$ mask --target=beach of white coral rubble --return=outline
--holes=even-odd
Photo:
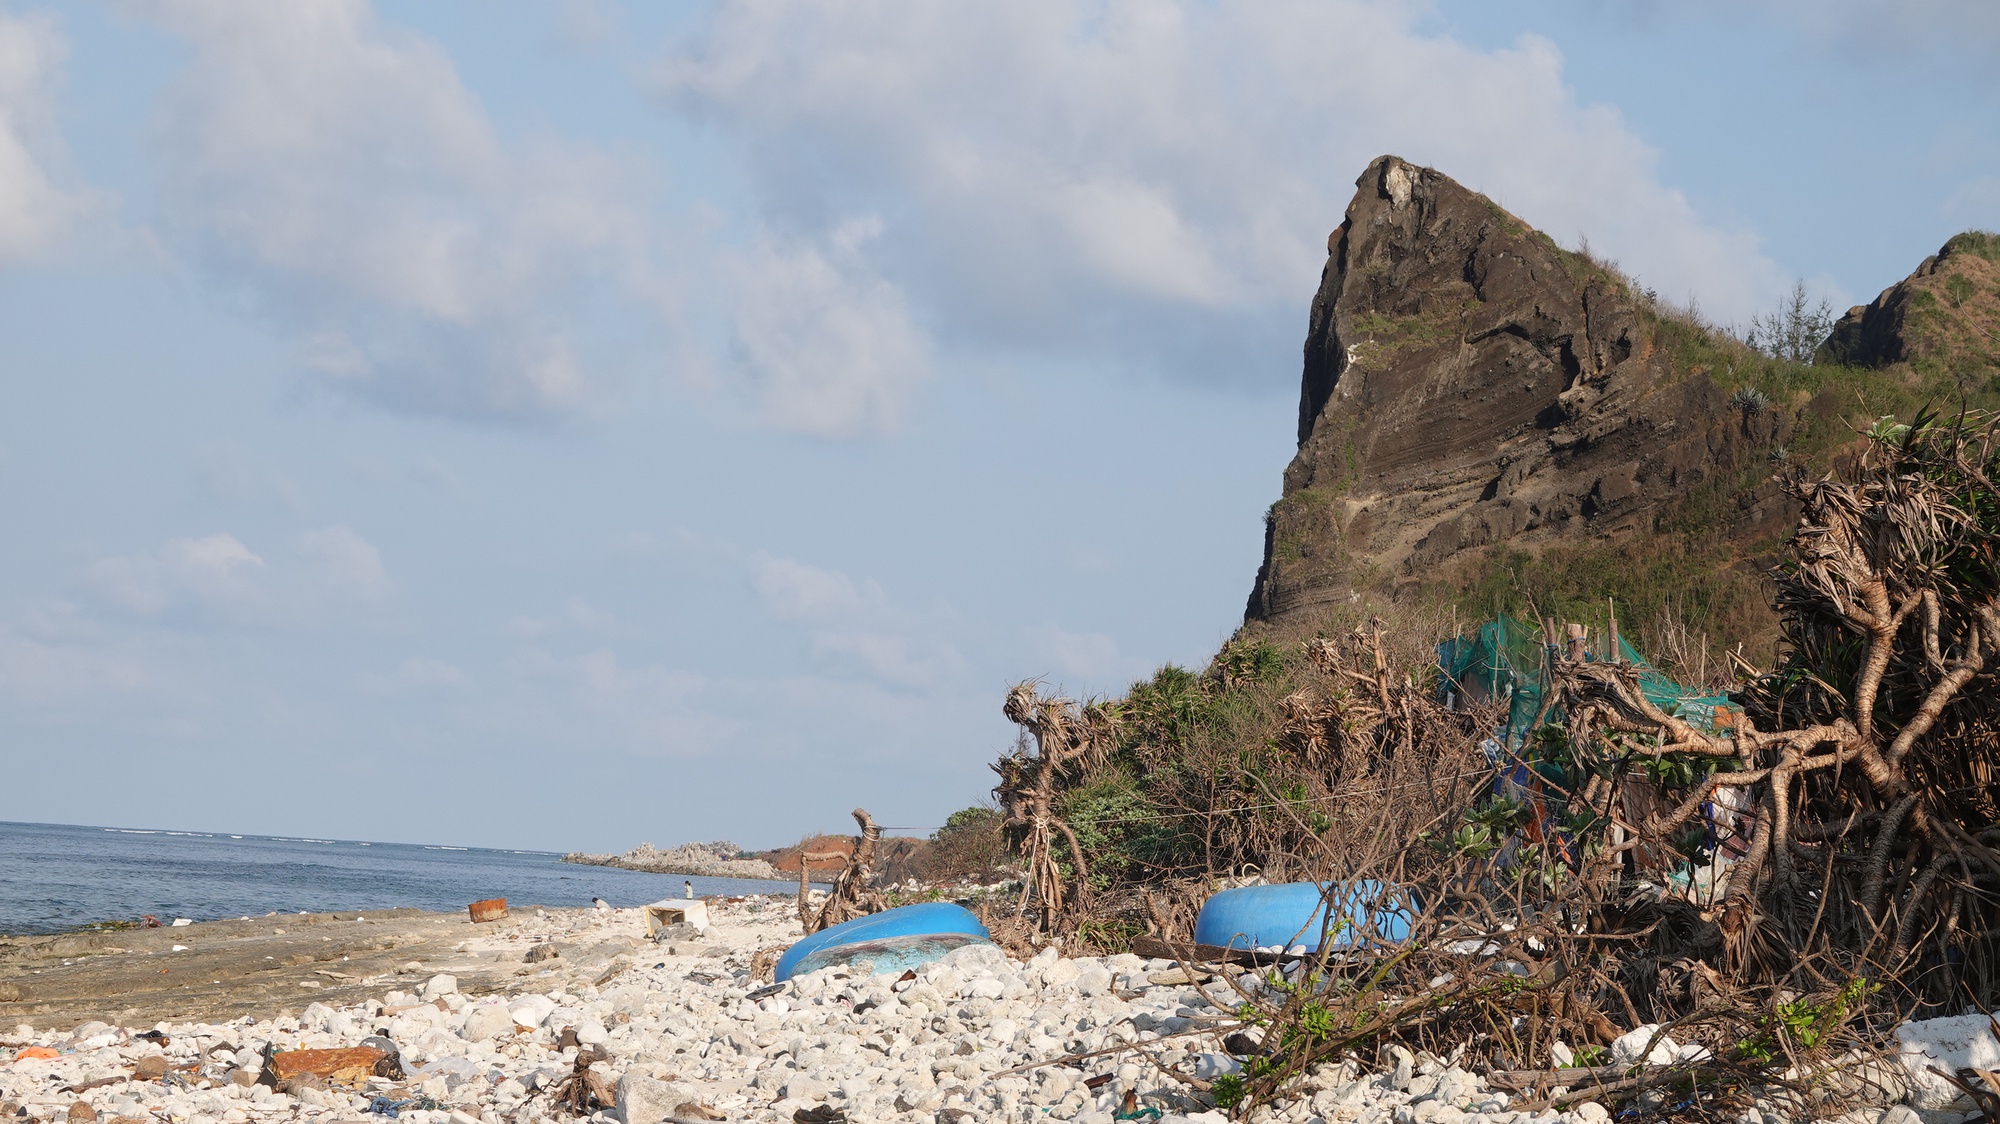
[[[1132,956],[1062,958],[1053,948],[1021,962],[988,945],[962,948],[906,977],[832,967],[771,986],[754,978],[753,965],[801,935],[789,899],[711,901],[708,929],[648,940],[642,910],[546,910],[480,928],[453,950],[470,961],[514,949],[524,967],[489,994],[467,995],[449,973],[345,1007],[312,1003],[294,1016],[120,1027],[96,1021],[60,1030],[20,1026],[0,1046],[0,1102],[8,1115],[54,1124],[275,1124],[287,1121],[382,1121],[391,1110],[406,1124],[486,1124],[573,1119],[578,1101],[563,1097],[579,1056],[598,1059],[585,1071],[607,1108],[582,1101],[582,1116],[607,1124],[657,1124],[669,1120],[1015,1121],[1111,1124],[1122,1108],[1159,1110],[1161,1121],[1225,1119],[1164,1066],[1209,1079],[1236,1067],[1207,1028],[1225,1024],[1239,997],[1222,978],[1190,979],[1175,963]],[[1607,1113],[1599,1105],[1517,1114],[1476,1076],[1431,1059],[1404,1057],[1385,1075],[1327,1066],[1295,1100],[1257,1107],[1251,1120],[1377,1124],[1508,1124],[1533,1120],[1601,1124]],[[356,1088],[298,1075],[279,1080],[272,1054],[364,1046],[371,1036],[394,1043],[403,1077],[364,1076]]]

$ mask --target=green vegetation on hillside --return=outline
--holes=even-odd
[[[1746,464],[1700,481],[1657,515],[1649,534],[1635,541],[1575,540],[1547,546],[1533,553],[1504,546],[1423,586],[1425,598],[1468,621],[1498,613],[1551,616],[1603,627],[1614,605],[1625,633],[1683,677],[1721,683],[1730,674],[1722,653],[1739,645],[1748,659],[1763,666],[1773,658],[1777,632],[1767,573],[1782,536],[1747,540],[1732,531],[1776,502],[1781,474],[1824,475],[1860,447],[1866,435],[1883,417],[1909,419],[1928,408],[1942,412],[2000,410],[2000,377],[1983,347],[1958,345],[1948,361],[1921,354],[1910,362],[1881,370],[1810,361],[1811,348],[1786,346],[1782,355],[1759,350],[1688,311],[1672,309],[1621,277],[1618,283],[1641,295],[1642,331],[1667,358],[1677,379],[1706,377],[1724,392],[1750,432],[1757,414],[1778,414],[1755,428],[1775,435]],[[1800,288],[1764,323],[1780,337],[1814,319],[1816,312]],[[1968,231],[1949,242],[1948,249],[2000,262],[2000,235]],[[1973,296],[1963,274],[1950,274],[1940,286],[1948,293],[1956,286]],[[1938,301],[1920,289],[1911,298],[1919,310]],[[1961,336],[1984,330],[1973,324],[1956,329]],[[1614,276],[1611,267],[1572,255]]]

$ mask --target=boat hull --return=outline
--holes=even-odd
[[[1376,904],[1384,898],[1385,888],[1378,882],[1364,880],[1336,887],[1332,894],[1334,922],[1328,926],[1324,883],[1295,883],[1242,887],[1220,891],[1208,898],[1197,918],[1194,937],[1197,944],[1238,949],[1303,946],[1311,952],[1325,943],[1332,948],[1348,948],[1359,939],[1365,941],[1396,941],[1408,936],[1408,917],[1399,907]]]
[[[959,946],[991,942],[987,930],[970,911],[951,903],[925,903],[888,910],[830,927],[796,942],[779,960],[773,976],[777,982],[824,967],[873,961],[876,973],[899,972],[940,958]]]

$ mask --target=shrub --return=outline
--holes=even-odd
[[[1769,408],[1772,403],[1768,395],[1755,387],[1745,386],[1737,388],[1729,402],[1733,408],[1752,414],[1759,413]]]
[[[1822,298],[1815,306],[1803,280],[1797,282],[1774,313],[1755,317],[1743,340],[1748,346],[1769,356],[1807,364],[1812,363],[1818,347],[1831,333],[1835,318],[1830,303]]]
[[[923,876],[927,879],[981,878],[1005,864],[1007,857],[1001,833],[1001,814],[994,809],[984,806],[972,806],[953,813],[931,837],[931,846],[923,861]]]

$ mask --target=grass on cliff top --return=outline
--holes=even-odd
[[[1955,236],[1945,244],[1946,251],[1954,253],[1963,252],[1972,254],[1993,262],[2000,263],[2000,233],[1978,230],[1969,230]]]

